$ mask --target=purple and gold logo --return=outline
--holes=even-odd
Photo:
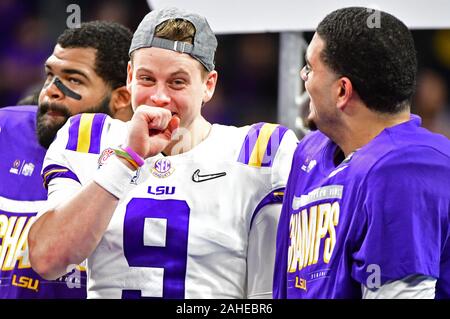
[[[159,178],[165,178],[169,176],[173,173],[174,169],[169,159],[165,158],[159,158],[154,164],[151,170],[153,175]]]

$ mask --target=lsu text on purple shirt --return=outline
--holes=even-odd
[[[47,199],[47,192],[43,185],[43,181],[40,175],[46,150],[38,143],[36,135],[36,106],[13,106],[11,107],[0,108],[0,299],[69,298],[86,298],[86,276],[85,271],[75,270],[71,273],[56,280],[52,281],[45,280],[33,271],[28,259],[27,236],[30,227],[36,217],[38,207]]]

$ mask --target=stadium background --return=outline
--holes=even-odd
[[[120,22],[134,31],[141,20],[149,10],[146,0],[107,0],[98,1],[76,0],[37,0],[33,1],[9,0],[1,0],[0,5],[0,75],[0,107],[17,104],[19,99],[40,89],[44,76],[43,63],[52,51],[57,37],[66,27],[66,20],[69,15],[66,11],[68,4],[78,4],[81,9],[81,22],[98,19]],[[227,34],[218,36],[219,45],[216,57],[216,68],[219,73],[219,84],[213,100],[206,105],[204,113],[208,120],[225,124],[240,125],[262,121],[277,121],[278,66],[279,50],[279,33],[256,33],[254,34]],[[425,126],[450,138],[450,108],[449,104],[450,76],[450,30],[413,30],[419,61],[418,89],[413,104],[413,111],[423,117]],[[314,32],[304,32],[305,39],[309,42]]]

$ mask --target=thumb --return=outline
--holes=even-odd
[[[168,127],[167,127],[170,133],[172,133],[179,127],[180,123],[180,119],[177,115],[173,116],[169,122]]]

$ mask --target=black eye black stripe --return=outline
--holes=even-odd
[[[61,90],[65,96],[68,96],[77,100],[81,100],[82,96],[78,94],[73,91],[63,84],[61,80],[57,77],[55,77],[54,82],[54,83],[59,90]]]

